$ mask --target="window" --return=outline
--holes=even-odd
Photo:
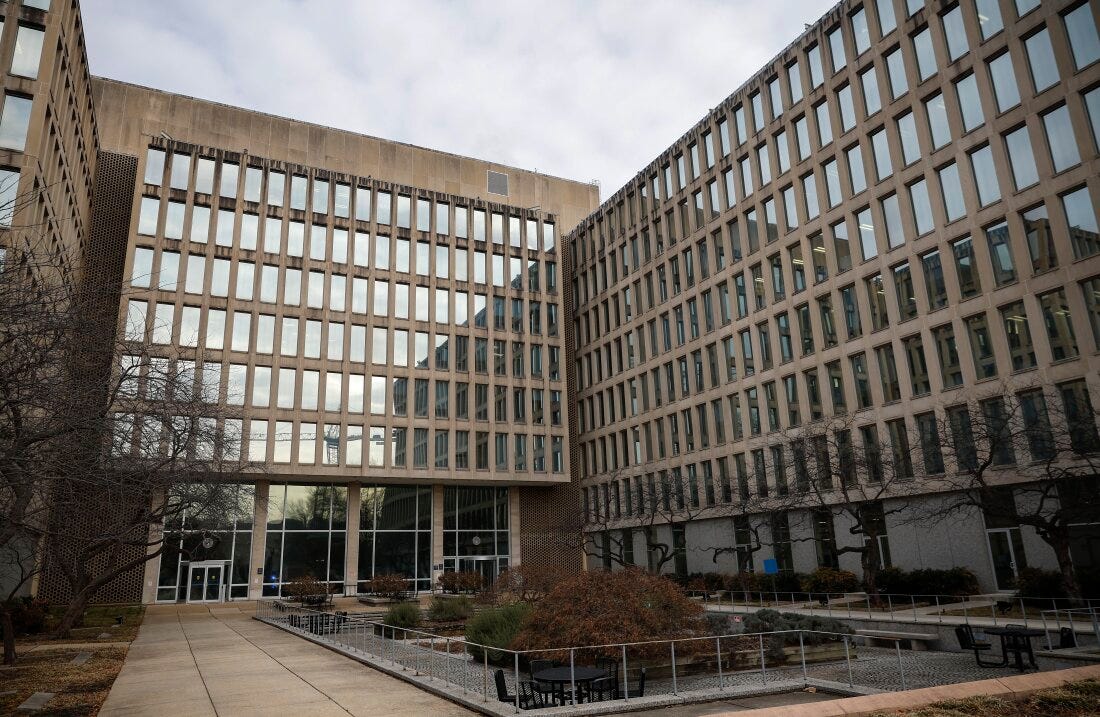
[[[846,85],[838,91],[837,96],[840,107],[842,133],[851,130],[855,125],[856,120],[851,85]]]
[[[1033,272],[1039,273],[1058,267],[1058,261],[1046,206],[1042,204],[1020,214],[1032,264]]]
[[[848,167],[852,193],[854,195],[866,190],[866,175],[864,169],[861,146],[858,144],[845,151],[845,155]]]
[[[892,249],[902,245],[905,239],[897,194],[891,194],[880,201],[880,205],[885,225],[885,231],[888,247]]]
[[[937,70],[937,65],[931,35],[930,28],[927,28],[912,37],[913,45],[917,61],[918,74],[921,81],[923,81],[935,74]]]
[[[971,73],[954,83],[961,111],[964,132],[968,132],[984,124],[984,114],[978,89],[976,75]]]
[[[908,91],[908,86],[905,63],[903,53],[900,47],[887,54],[885,58],[891,91],[891,98],[896,99],[904,94]]]
[[[989,69],[999,112],[1004,112],[1020,103],[1020,97],[1010,53],[1006,52],[988,62]]]
[[[946,107],[942,93],[938,93],[924,102],[925,108],[934,149],[938,149],[951,142],[951,136]]]
[[[969,49],[963,22],[961,6],[956,5],[953,9],[942,15],[941,19],[949,57],[949,61],[953,62],[967,53]]]
[[[996,358],[985,312],[969,317],[965,321],[970,342],[976,377],[980,380],[997,376]]]
[[[20,24],[18,28],[14,53],[12,58],[10,72],[14,75],[37,80],[44,35],[44,31],[38,28]]]
[[[833,74],[835,74],[845,67],[847,63],[845,47],[842,27],[839,26],[827,34],[827,38],[830,50]]]
[[[1036,366],[1036,357],[1030,331],[1024,303],[1020,301],[1004,306],[999,309],[1008,342],[1012,367],[1014,371],[1030,368]]]
[[[863,257],[865,261],[875,257],[878,253],[878,248],[874,232],[875,230],[870,211],[867,207],[857,213],[856,218],[860,234],[860,244]]]
[[[932,251],[922,256],[921,260],[925,279],[925,284],[929,307],[929,312],[947,306],[947,295],[941,259],[939,251]]]
[[[1000,13],[999,0],[974,0],[981,31],[982,39],[986,40],[992,37],[1003,29],[1003,21]]]
[[[1082,282],[1081,285],[1085,305],[1089,322],[1092,330],[1095,346],[1100,350],[1100,277],[1095,277]]]
[[[897,25],[893,5],[893,0],[876,0],[876,8],[878,12],[879,23],[881,35],[885,36],[894,30]]]
[[[991,262],[993,267],[995,284],[999,287],[1017,280],[1010,246],[1007,223],[1003,222],[985,229],[990,255]]]
[[[902,321],[915,318],[918,312],[913,279],[908,262],[904,263],[893,268],[893,274],[898,306],[899,316]]]
[[[2,114],[0,114],[0,147],[22,152],[25,146],[26,136],[29,124],[30,114],[33,102],[31,98],[18,95],[6,94]]]
[[[1060,289],[1040,295],[1039,299],[1053,359],[1056,361],[1076,357],[1079,353],[1069,309],[1064,289]]]
[[[1082,187],[1074,191],[1061,196],[1061,200],[1067,224],[1074,249],[1075,258],[1079,259],[1094,255],[1100,251],[1100,232],[1098,228],[1095,210],[1087,187]]]
[[[1036,94],[1055,84],[1060,80],[1048,31],[1044,28],[1030,36],[1024,42],[1030,70]]]
[[[1013,173],[1016,189],[1020,190],[1038,183],[1038,175],[1027,127],[1025,125],[1005,135],[1004,139]]]
[[[898,134],[901,140],[903,163],[907,166],[917,161],[921,156],[921,152],[916,129],[914,114],[910,111],[898,118],[897,123]]]
[[[953,243],[952,246],[958,282],[960,288],[961,298],[965,299],[979,294],[981,290],[980,281],[974,261],[973,246],[970,238],[966,237]]]
[[[868,117],[880,111],[882,104],[874,65],[871,65],[867,70],[860,74],[860,78],[862,86],[866,113]]]
[[[889,325],[884,283],[881,275],[877,274],[866,279],[865,284],[872,326],[872,331],[878,331]]]
[[[944,387],[949,388],[960,386],[963,380],[953,327],[950,323],[942,326],[934,328],[932,332],[936,342],[937,353]]]
[[[889,139],[884,127],[870,136],[876,169],[877,179],[881,181],[887,178],[893,173],[889,145]]]
[[[997,171],[993,161],[992,152],[990,145],[986,145],[971,152],[970,157],[971,164],[980,204],[984,207],[1000,200],[1001,196],[997,178]]]
[[[1056,172],[1061,172],[1080,163],[1080,157],[1067,106],[1063,105],[1042,115],[1043,122],[1053,166]]]
[[[831,122],[827,101],[823,101],[814,107],[815,114],[819,138],[819,146],[824,147],[831,143],[833,138]]]
[[[850,16],[852,30],[857,56],[868,50],[870,46],[870,38],[865,10],[861,8]]]
[[[949,223],[964,216],[966,212],[957,163],[953,162],[937,170],[946,219]]]
[[[1073,54],[1076,69],[1080,70],[1090,65],[1100,58],[1100,41],[1091,9],[1091,3],[1083,3],[1073,10],[1065,14],[1063,18]]]

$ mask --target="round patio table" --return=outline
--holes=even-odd
[[[555,695],[560,697],[564,704],[567,687],[571,682],[579,688],[586,687],[596,680],[607,676],[607,671],[599,668],[582,666],[576,666],[572,668],[568,666],[560,666],[541,670],[532,674],[532,678],[537,682],[550,684]],[[578,688],[578,697],[586,691]]]
[[[1007,664],[1007,655],[1006,651],[1008,638],[1014,638],[1018,645],[1024,644],[1027,648],[1017,647],[1011,650],[1014,654],[1015,660],[1015,666],[1020,672],[1024,672],[1023,653],[1026,648],[1031,667],[1037,667],[1031,647],[1031,638],[1040,637],[1046,633],[1042,630],[1031,628],[1007,627],[988,627],[983,630],[986,634],[999,636],[1001,640],[1002,653]]]

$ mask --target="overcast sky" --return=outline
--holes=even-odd
[[[199,0],[178,3],[143,0],[83,0],[82,9],[92,74],[579,180],[600,180],[602,197],[610,196],[655,157],[833,5],[836,0],[539,0],[499,0],[495,2],[422,2],[418,0],[322,2]]]

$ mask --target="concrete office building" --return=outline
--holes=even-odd
[[[0,114],[0,192],[42,196],[10,217],[13,226],[45,226],[89,265],[127,284],[122,298],[102,313],[131,347],[117,363],[146,352],[191,371],[225,435],[240,436],[239,452],[262,469],[244,485],[236,514],[188,517],[168,527],[165,554],[101,592],[100,601],[203,601],[277,596],[288,581],[308,573],[351,595],[375,574],[399,572],[422,590],[443,570],[478,570],[490,578],[508,564],[581,562],[555,538],[582,518],[591,531],[628,535],[637,563],[645,563],[643,491],[672,475],[691,480],[692,520],[659,527],[677,547],[676,572],[760,568],[759,559],[775,557],[784,569],[806,571],[821,563],[857,568],[834,548],[851,538],[844,526],[787,514],[779,536],[765,515],[743,515],[732,496],[774,486],[794,462],[780,436],[842,412],[888,455],[969,389],[994,391],[1002,379],[1045,386],[1042,400],[1086,405],[1099,388],[1100,265],[1095,198],[1099,196],[1100,53],[1095,3],[964,0],[958,3],[868,0],[841,3],[601,206],[596,186],[89,76],[76,2],[6,2],[0,56],[8,65]],[[882,554],[899,567],[968,565],[990,589],[1008,584],[1018,564],[1051,565],[1050,550],[1026,527],[987,523],[977,513],[948,531],[923,531],[887,515]],[[137,455],[154,440],[139,418],[123,415],[117,422]],[[769,545],[753,556],[709,548],[738,548],[745,529],[762,523]],[[48,574],[33,590],[59,600],[65,588]],[[1081,525],[1082,547],[1098,529]],[[20,234],[0,231],[4,247]]]
[[[1017,401],[1091,421],[1100,390],[1100,263],[1096,209],[1100,194],[1100,45],[1096,2],[863,0],[841,2],[619,190],[569,235],[579,442],[574,448],[594,554],[653,564],[642,530],[653,529],[680,554],[667,568],[681,573],[762,569],[764,559],[798,572],[835,565],[861,574],[858,554],[837,554],[837,548],[860,540],[840,510],[742,513],[740,497],[780,496],[799,480],[791,436],[840,414],[848,417],[853,448],[894,460],[916,479],[955,470],[952,456],[928,436],[960,411],[998,409]],[[981,510],[949,526],[911,525],[906,519],[943,495],[928,495],[895,514],[889,494],[883,502],[882,562],[905,568],[967,566],[987,589],[1008,588],[1020,566],[1057,567],[1051,550],[1028,526],[984,519]],[[1099,524],[1074,527],[1076,566],[1096,568]],[[670,484],[691,518],[649,519]],[[748,548],[758,534],[765,545],[754,554]],[[1032,461],[1024,446],[1012,460]]]

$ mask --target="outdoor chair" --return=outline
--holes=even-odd
[[[595,666],[606,671],[607,676],[592,681],[590,688],[590,700],[597,701],[620,698],[619,667],[619,661],[614,658],[606,657],[601,657],[596,660]]]
[[[976,661],[979,666],[986,667],[1002,667],[1004,663],[996,663],[984,662],[981,658],[981,653],[992,649],[992,645],[987,641],[981,641],[974,639],[973,633],[969,625],[960,625],[955,628],[955,632],[961,649],[974,652]]]
[[[1076,636],[1072,627],[1062,627],[1059,632],[1059,638],[1058,649],[1062,649],[1077,648],[1077,643]]]
[[[519,705],[521,709],[534,709],[544,707],[545,703],[540,693],[534,689],[531,681],[521,681],[517,684],[519,695]],[[508,704],[515,704],[516,700],[515,696],[509,693],[504,672],[501,668],[493,673],[499,701]]]
[[[646,681],[646,668],[643,667],[640,671],[639,679],[638,679],[636,687],[632,686],[628,686],[627,697],[632,698],[639,698],[644,696],[645,685]]]
[[[541,698],[546,702],[553,702],[555,694],[560,695],[562,700],[565,700],[565,693],[570,691],[555,690],[553,685],[546,683],[540,683],[534,680],[535,673],[557,666],[555,662],[551,660],[541,659],[536,659],[529,662],[529,676],[535,691],[539,693]]]

